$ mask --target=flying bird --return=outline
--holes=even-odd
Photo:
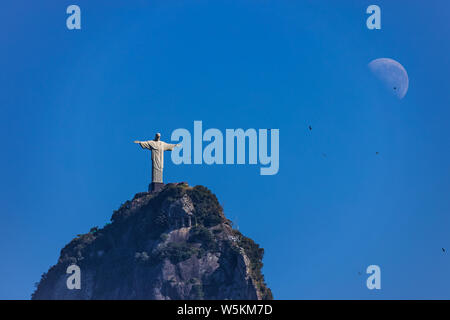
[[[442,251],[445,252],[446,252],[445,248],[442,248]]]
[[[309,127],[308,127],[311,132],[312,128],[310,124]]]

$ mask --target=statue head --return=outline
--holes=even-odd
[[[160,133],[156,133],[154,140],[157,141],[159,141],[161,136],[161,134]]]

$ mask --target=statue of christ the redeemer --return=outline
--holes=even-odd
[[[162,188],[163,184],[163,178],[164,156],[164,151],[169,151],[173,150],[177,146],[180,144],[169,144],[164,142],[160,140],[161,134],[157,133],[155,136],[154,140],[142,141],[134,141],[134,143],[138,143],[143,149],[147,149],[151,150],[152,168],[152,182],[149,186],[149,191],[157,191]]]

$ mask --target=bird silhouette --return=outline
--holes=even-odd
[[[445,248],[442,248],[442,251],[445,252],[446,252]]]
[[[376,155],[380,154],[378,153],[380,152],[376,152]]]
[[[312,128],[310,124],[309,127],[308,127],[311,132]]]

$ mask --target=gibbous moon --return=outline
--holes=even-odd
[[[409,82],[408,75],[404,67],[398,62],[392,59],[388,58],[380,58],[374,60],[370,62],[368,66],[371,71],[387,88],[391,92],[398,98],[401,99],[405,96],[408,90]]]

